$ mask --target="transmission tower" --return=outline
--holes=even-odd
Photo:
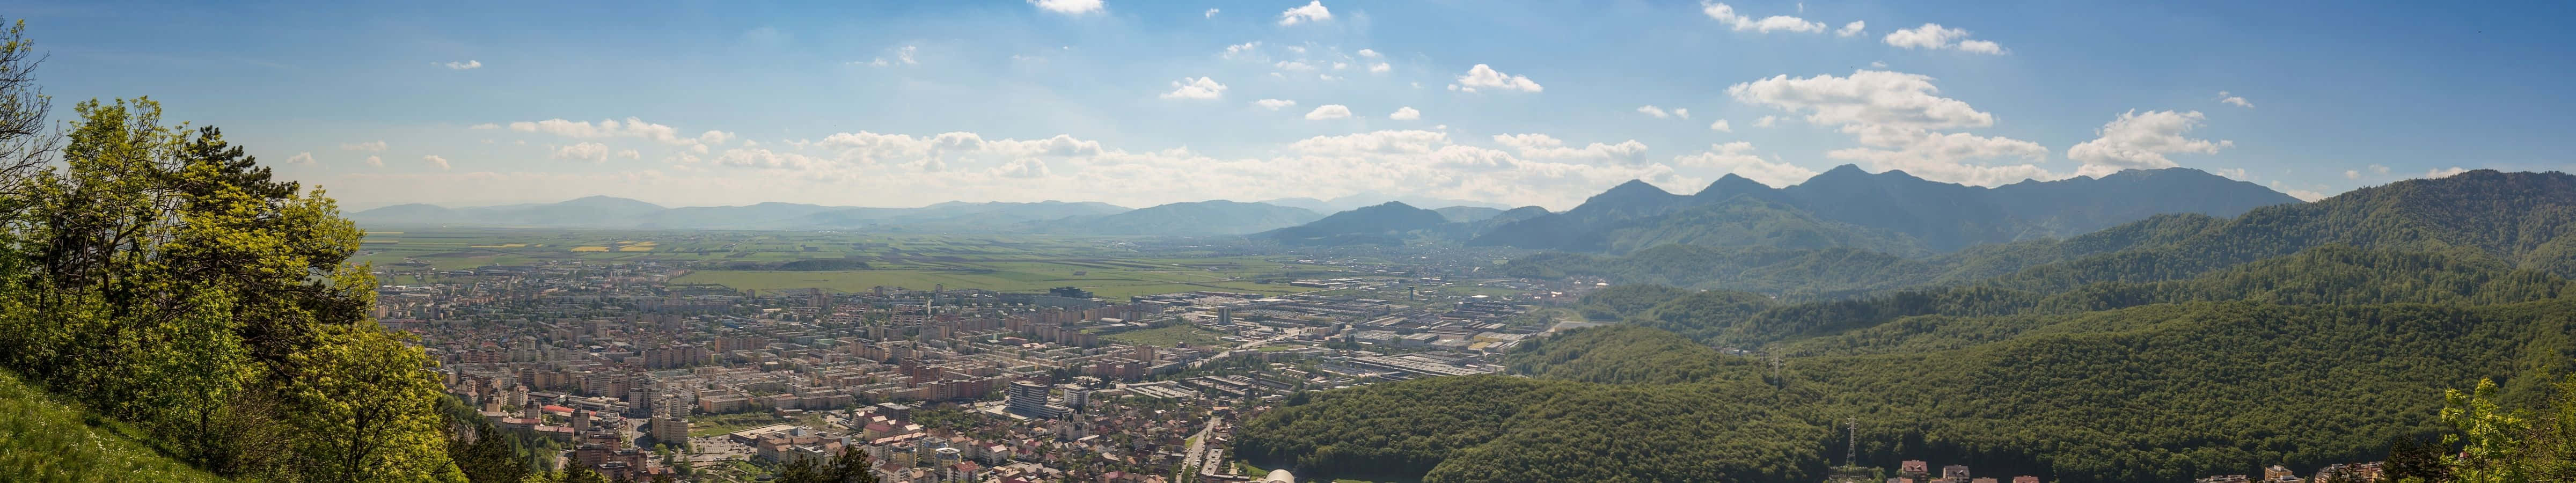
[[[1847,447],[1846,456],[1843,466],[1850,467],[1854,465],[1856,450],[1856,418],[1847,418],[1846,424],[1847,432]]]

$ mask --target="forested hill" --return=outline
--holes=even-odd
[[[1728,292],[1688,292],[1632,315],[1628,324],[1582,329],[1527,343],[1505,359],[1515,373],[1536,377],[1506,398],[1477,396],[1497,378],[1434,378],[1331,393],[1254,418],[1243,429],[1242,454],[1330,475],[1399,473],[1431,481],[1813,481],[1841,452],[1843,419],[1858,422],[1860,462],[1885,469],[1906,458],[1970,465],[1981,475],[2038,475],[2048,481],[2171,482],[2283,463],[2305,474],[2329,463],[2380,460],[2391,437],[2439,433],[2442,388],[2466,388],[2487,377],[2503,382],[2502,401],[2536,405],[2576,359],[2576,299],[2558,297],[2568,282],[2551,275],[2433,257],[2331,249],[2270,265],[2155,286],[2105,286],[2035,298],[1982,287],[1857,305],[1811,304],[1772,306],[1764,297]],[[1825,324],[1778,349],[1788,356],[1777,374],[1764,359],[1730,356],[1657,326],[1689,329],[1800,321]],[[1638,288],[1591,302],[1629,309],[1663,291]],[[2329,290],[2357,271],[2395,271],[2388,280]],[[1490,416],[1427,427],[1411,418],[1440,413]],[[2091,311],[2079,307],[2103,299],[2122,299],[2121,308]],[[1471,439],[1425,439],[1432,434],[1494,435]],[[1858,326],[1830,324],[1848,317],[1876,321]],[[2490,288],[2521,295],[2488,296]]]
[[[1547,252],[1506,263],[1504,273],[1525,277],[1597,276],[1619,282],[1730,289],[1811,297],[1925,286],[1982,283],[2027,290],[2056,290],[2102,281],[2149,281],[2175,279],[2325,245],[2486,256],[2513,267],[2567,275],[2576,274],[2576,239],[2569,236],[2576,213],[2576,177],[2563,173],[2505,173],[2483,169],[2441,179],[2413,180],[2357,190],[2316,202],[2262,207],[2231,219],[2194,214],[2161,215],[2069,238],[1977,246],[1940,256],[1914,257],[1854,248],[1804,249],[1664,245],[1618,256]]]
[[[1835,429],[1847,418],[1858,421],[1860,461],[1883,468],[1905,458],[1970,465],[1983,475],[2036,475],[2048,481],[2167,482],[2283,464],[2305,474],[2326,464],[2386,459],[2392,437],[2430,438],[2463,419],[2444,420],[2445,390],[2498,381],[2499,412],[2518,408],[2576,414],[2576,299],[2566,254],[2576,175],[2479,171],[2360,190],[2320,202],[2257,209],[2234,219],[2171,214],[2064,240],[1980,247],[1957,258],[1918,260],[1847,250],[1719,250],[1663,246],[1649,251],[1693,256],[1696,266],[1645,266],[1624,274],[1676,279],[1741,263],[1717,276],[1884,288],[1874,293],[1812,302],[1742,291],[1623,285],[1586,294],[1577,308],[1588,317],[1622,322],[1533,340],[1505,358],[1531,395],[1460,402],[1444,396],[1398,399],[1393,394],[1468,394],[1486,378],[1437,378],[1329,394],[1267,413],[1245,424],[1241,449],[1246,456],[1334,473],[1419,475],[1425,481],[1797,481],[1818,479],[1843,442]],[[1500,416],[1433,428],[1361,416],[1397,404],[1405,414],[1477,413]],[[2514,464],[2556,468],[2576,455],[2542,442]],[[1468,440],[1422,439],[1434,429],[1494,436]],[[1762,359],[1726,355],[1712,347],[1752,348]],[[1399,454],[1367,449],[1396,440],[1410,443]],[[2576,429],[2571,415],[2534,427]]]
[[[2233,216],[2258,207],[2298,203],[2296,199],[2256,185],[2190,169],[2130,170],[2095,178],[2081,177],[2055,181],[2030,181],[1989,188],[1928,181],[1900,171],[1870,173],[1846,164],[1798,184],[1774,189],[1730,174],[1693,195],[1677,195],[1634,181],[1611,189],[1566,212],[1506,225],[1481,233],[1469,243],[1571,251],[1624,253],[1670,242],[1796,249],[1852,247],[1881,251],[1926,250],[1944,252],[1975,245],[2077,235],[2159,214],[2176,213]],[[1843,237],[1781,237],[1773,231],[1851,232]],[[1735,208],[1694,212],[1696,207],[1735,204]],[[1746,206],[1765,207],[1764,213],[1742,213]],[[1695,238],[1674,233],[1706,233]]]

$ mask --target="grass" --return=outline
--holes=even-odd
[[[163,456],[137,440],[137,432],[117,422],[92,418],[79,405],[63,401],[18,379],[15,375],[0,371],[0,481],[18,482],[69,483],[138,481],[173,482],[220,482],[225,480]]]
[[[690,436],[695,437],[717,436],[748,429],[778,424],[795,422],[790,420],[779,418],[766,413],[739,413],[731,414],[692,417],[690,421]]]
[[[1269,260],[1255,256],[1225,256],[1181,250],[1146,252],[1115,238],[1026,235],[962,235],[823,232],[602,230],[517,228],[448,228],[368,233],[355,261],[374,264],[377,270],[409,273],[420,268],[454,270],[493,265],[530,265],[549,261],[618,262],[656,261],[691,267],[693,271],[674,282],[717,284],[740,290],[819,288],[861,292],[877,286],[929,289],[940,286],[1029,293],[1064,286],[1081,287],[1104,299],[1121,300],[1138,295],[1207,290],[1279,295],[1309,290],[1257,281],[1312,277],[1333,269]],[[806,259],[844,259],[867,262],[869,269],[845,271],[770,271],[759,267]],[[390,284],[421,282],[407,278],[385,280]]]
[[[1129,331],[1101,336],[1106,340],[1129,344],[1148,345],[1160,347],[1173,347],[1184,341],[1195,347],[1231,345],[1220,339],[1225,335],[1190,325],[1177,325],[1175,326]]]

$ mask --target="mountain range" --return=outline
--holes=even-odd
[[[562,202],[462,208],[450,208],[425,204],[395,205],[348,214],[349,219],[371,226],[475,226],[660,229],[808,229],[962,233],[1031,233],[1101,235],[1176,236],[1239,235],[1311,222],[1324,216],[1309,209],[1221,200],[1176,203],[1133,209],[1095,202],[948,202],[913,208],[851,207],[774,202],[740,206],[665,207],[637,200],[603,196],[591,196]]]
[[[1845,164],[1792,186],[1774,188],[1729,174],[1691,195],[1674,194],[1637,180],[1619,185],[1568,211],[1504,225],[1469,240],[1469,244],[1570,251],[1623,253],[1672,243],[1787,248],[1858,247],[1899,254],[1952,251],[1971,245],[2073,236],[2159,214],[2196,213],[2227,218],[2257,207],[2296,203],[2300,200],[2260,186],[2191,169],[2127,170],[2097,178],[2079,177],[2055,181],[2028,181],[1989,188],[1930,181],[1896,170],[1872,174]]]
[[[2045,481],[2168,482],[2282,466],[2307,474],[2338,462],[2396,461],[2390,440],[2425,441],[2471,431],[2457,416],[2471,396],[2441,389],[2483,387],[2473,396],[2519,414],[2574,414],[2576,379],[2576,185],[2576,175],[2480,170],[2360,189],[2318,201],[2253,208],[2231,217],[2191,212],[2160,214],[2074,236],[1976,245],[1937,255],[1904,256],[1850,247],[1796,249],[1767,246],[1662,245],[1617,256],[1551,252],[1511,261],[1504,274],[1536,278],[1599,277],[1621,284],[1584,294],[1573,312],[1611,324],[1529,339],[1502,357],[1509,375],[1428,378],[1299,396],[1242,423],[1236,453],[1266,467],[1289,467],[1303,477],[1422,481],[1820,481],[1844,458],[1879,469],[1910,459],[1971,466],[1981,475],[2034,475]],[[1725,209],[1810,212],[1741,203]]]

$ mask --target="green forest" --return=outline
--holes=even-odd
[[[2309,204],[2262,208],[2235,219],[2167,215],[2075,238],[1978,247],[1936,257],[1904,258],[1846,249],[1803,252],[1668,245],[1614,258],[1552,253],[1513,261],[1506,268],[1539,277],[1587,275],[1628,283],[1590,292],[1575,305],[1587,318],[1621,322],[1533,340],[1506,357],[1512,376],[1420,380],[1321,394],[1247,422],[1244,454],[1321,473],[1452,481],[1815,481],[1853,444],[1861,466],[1889,468],[1906,459],[1969,465],[1985,476],[2035,475],[2050,481],[2162,482],[2249,472],[2277,463],[2304,472],[2335,463],[2389,461],[2396,475],[2427,481],[2572,481],[2576,462],[2576,309],[2564,256],[2576,175],[2482,171],[2448,179],[2407,181]],[[1478,414],[1477,420],[1428,419],[1439,414]]]

